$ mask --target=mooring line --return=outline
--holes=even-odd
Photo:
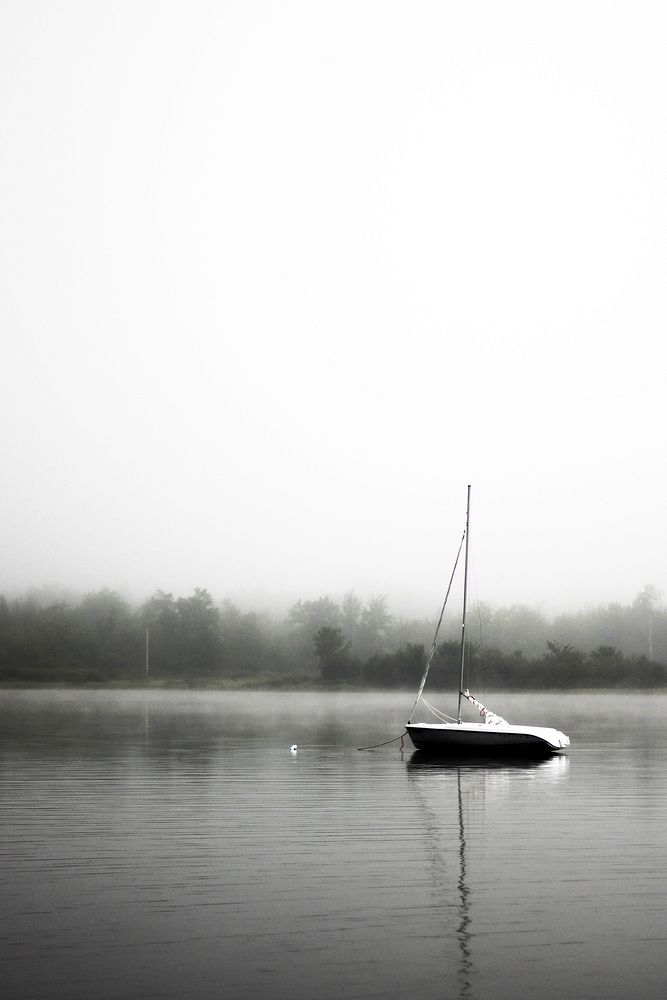
[[[356,748],[359,751],[368,751],[388,745],[397,741],[401,739],[401,745],[400,749],[403,750],[403,740],[405,735],[407,735],[407,729],[401,735],[394,738],[385,742],[375,745],[366,747]]]

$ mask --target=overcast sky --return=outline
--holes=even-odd
[[[239,2],[3,0],[0,10],[0,266],[1,395],[0,592],[54,584],[86,591],[108,586],[140,600],[158,588],[184,595],[199,585],[248,605],[343,593],[386,594],[394,611],[437,611],[463,526],[466,484],[473,484],[472,541],[477,596],[491,604],[526,603],[550,612],[631,599],[649,582],[667,593],[665,394],[667,295],[667,6],[661,2],[495,0]]]

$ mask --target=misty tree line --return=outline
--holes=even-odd
[[[78,601],[50,600],[37,591],[15,600],[0,596],[0,681],[11,683],[46,683],[143,682],[148,674],[151,681],[186,683],[290,684],[300,682],[348,683],[379,687],[416,686],[423,670],[425,652],[432,640],[433,621],[399,618],[390,613],[385,596],[363,600],[350,591],[339,602],[327,596],[311,601],[297,601],[282,620],[258,611],[243,612],[230,601],[217,604],[205,588],[185,598],[158,591],[137,608],[105,588]],[[551,619],[526,606],[472,608],[469,617],[471,682],[490,687],[578,687],[607,685],[652,686],[667,684],[667,612],[654,588],[646,586],[630,606],[615,604]],[[459,655],[459,624],[454,617],[445,620],[429,683],[449,689],[457,683]]]

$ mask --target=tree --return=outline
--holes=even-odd
[[[365,682],[377,687],[403,687],[414,688],[418,684],[424,669],[425,659],[424,645],[418,644],[413,644],[409,643],[392,653],[379,653],[372,656],[367,660],[362,669],[362,677]]]
[[[547,652],[541,661],[552,670],[557,669],[550,675],[549,680],[552,684],[557,681],[567,685],[581,682],[582,668],[584,660],[584,654],[569,643],[561,643],[554,641],[547,641]]]
[[[524,605],[515,605],[500,608],[491,613],[486,606],[483,610],[484,618],[482,635],[480,639],[506,651],[521,649],[529,655],[538,655],[543,650],[549,624],[540,612]],[[476,615],[470,615],[470,626],[474,627]]]
[[[140,662],[141,638],[130,607],[116,592],[104,588],[99,591],[87,594],[81,602],[76,612],[76,616],[80,638],[80,648],[81,666],[98,669],[105,675],[125,676],[134,672],[134,666]]]
[[[289,660],[285,654],[280,638],[276,637],[273,623],[269,615],[255,612],[242,613],[230,600],[225,600],[221,606],[221,620],[225,666],[225,673],[230,676],[241,677],[261,673],[285,673],[289,667]]]
[[[205,588],[196,588],[192,596],[178,599],[177,608],[179,627],[179,640],[181,659],[180,666],[183,671],[192,675],[210,674],[221,669],[223,659],[222,634],[219,610],[215,607],[210,593]]]
[[[290,610],[287,617],[287,624],[290,631],[290,638],[291,654],[294,665],[302,669],[309,669],[314,672],[316,665],[316,658],[313,653],[313,639],[318,630],[325,627],[330,628],[339,628],[341,623],[339,606],[326,595],[315,601],[298,601]]]
[[[352,649],[355,653],[360,631],[363,606],[362,600],[352,591],[348,591],[344,596],[341,605],[341,625],[344,633],[351,645]]]
[[[351,678],[357,671],[357,666],[351,655],[350,644],[346,641],[341,628],[324,626],[316,632],[314,639],[315,650],[319,659],[322,678],[327,681],[337,681]]]
[[[300,600],[290,609],[287,620],[289,624],[303,631],[311,631],[315,625],[318,629],[324,626],[335,627],[339,626],[341,618],[339,606],[326,595],[314,601],[304,601]]]
[[[388,609],[386,595],[375,595],[370,598],[362,610],[356,651],[362,658],[366,658],[376,653],[386,652],[393,619]]]
[[[653,630],[655,613],[658,602],[661,595],[657,588],[653,585],[646,585],[643,589],[637,596],[633,604],[633,610],[637,615],[640,621],[642,629],[645,630],[647,655],[649,660],[653,660],[654,653],[653,640]]]
[[[150,669],[152,674],[169,676],[177,672],[179,661],[179,620],[177,606],[172,594],[159,590],[142,606],[139,616],[141,623],[150,630]]]
[[[622,653],[612,645],[602,645],[589,653],[585,661],[586,671],[586,682],[591,683],[595,686],[613,686],[622,681],[628,666]]]
[[[461,648],[460,642],[455,640],[446,640],[438,645],[431,664],[430,673],[430,682],[433,687],[452,690],[459,684],[460,674]]]
[[[224,665],[223,642],[220,611],[214,606],[212,597],[206,589],[196,588],[191,597],[174,599],[172,594],[159,591],[143,606],[140,617],[144,624],[150,628],[151,672],[166,675],[188,675],[196,677],[220,671]]]

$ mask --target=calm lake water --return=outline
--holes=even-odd
[[[273,1000],[497,998],[658,1000],[667,993],[667,694],[487,695],[485,701],[511,721],[557,726],[573,739],[568,756],[524,764],[422,764],[406,742],[363,753],[355,749],[400,735],[412,694],[1,691],[0,696],[0,992],[5,1000],[135,998]],[[451,704],[431,695],[447,712]]]

